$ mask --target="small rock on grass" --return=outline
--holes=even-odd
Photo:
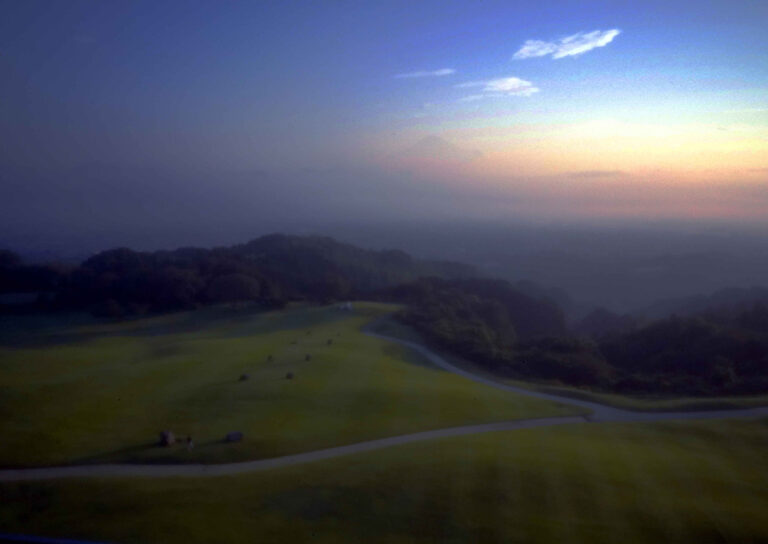
[[[165,430],[160,432],[160,445],[166,447],[173,445],[176,441],[175,436],[173,432],[169,430]]]

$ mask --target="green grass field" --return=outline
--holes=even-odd
[[[584,424],[488,434],[421,443],[260,473],[208,479],[146,479],[0,484],[0,531],[96,539],[117,543],[380,542],[384,543],[471,542],[659,543],[768,542],[768,420],[639,424]]]
[[[467,424],[576,413],[572,408],[502,392],[436,369],[406,349],[360,334],[361,326],[394,309],[391,305],[357,304],[353,313],[329,307],[303,307],[261,314],[240,310],[215,309],[115,323],[75,320],[76,326],[64,326],[46,319],[38,327],[26,322],[5,335],[0,357],[0,467],[103,462],[221,462],[266,458],[416,431]],[[156,447],[159,431],[168,428],[181,437],[192,436],[196,445],[191,452],[182,446]],[[221,442],[229,431],[244,431],[246,440],[235,445]],[[248,381],[237,381],[244,372],[251,376]]]

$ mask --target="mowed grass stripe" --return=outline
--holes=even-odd
[[[383,347],[376,340],[359,335],[345,341],[354,345],[354,349],[350,350],[342,364],[337,366],[337,372],[334,378],[335,383],[344,383],[349,384],[343,389],[346,402],[332,406],[331,410],[338,410],[340,416],[344,413],[353,416],[345,418],[344,431],[350,434],[365,434],[365,429],[378,425],[383,436],[394,434],[387,414],[392,405],[400,404],[401,381],[392,386],[399,362],[391,365],[387,373],[380,373],[383,356]],[[356,387],[356,383],[370,383],[368,388]],[[373,423],[372,418],[379,418],[380,422]],[[364,414],[370,414],[369,419]]]
[[[322,336],[325,342],[326,331],[314,331],[308,336],[305,331],[296,331],[301,333],[295,344],[290,344],[289,349],[296,363],[296,377],[292,380],[285,380],[284,388],[299,400],[304,398],[308,401],[306,409],[300,412],[280,411],[280,421],[284,429],[283,438],[287,443],[301,442],[303,436],[330,431],[329,427],[335,421],[343,421],[345,415],[351,414],[350,406],[354,399],[346,391],[338,389],[338,384],[348,381],[360,384],[367,381],[361,374],[361,367],[348,364],[350,355],[346,349],[337,347],[329,351],[323,351],[316,339]],[[329,421],[324,425],[320,424],[310,416],[321,414]],[[337,391],[333,398],[322,395],[323,391]],[[311,357],[310,361],[301,361],[308,353]]]
[[[565,470],[551,472],[548,476],[548,480],[552,486],[551,492],[557,504],[556,508],[563,512],[562,522],[556,525],[555,537],[560,541],[571,543],[592,542],[596,526],[601,526],[599,519],[603,512],[603,505],[597,494],[597,489],[604,486],[602,477],[593,478],[591,474],[599,468],[599,463],[595,464],[595,459],[588,459],[582,441],[574,439],[567,442],[567,448],[558,447],[556,440],[558,436],[556,432],[546,434],[547,441],[542,444],[545,449],[542,453],[549,464],[563,464]],[[570,431],[570,437],[578,437],[589,424],[583,422]]]
[[[758,448],[768,434],[765,423],[749,421],[734,427],[731,422],[709,421],[680,424],[588,424],[483,434],[408,445],[267,472],[210,479],[142,479],[14,483],[0,483],[0,530],[8,532],[35,529],[35,533],[120,542],[154,542],[195,544],[226,539],[232,542],[414,542],[551,542],[554,534],[572,542],[609,543],[686,542],[759,542],[768,539],[768,488],[757,494],[752,487],[709,469],[719,463],[741,463],[748,448]],[[712,500],[689,483],[697,480],[717,491],[732,518],[726,525],[716,525],[707,518]],[[764,457],[742,475],[748,481],[765,482],[768,462]],[[613,490],[615,499],[604,503],[595,492],[601,485]],[[710,462],[696,461],[702,453],[714,457]],[[603,518],[590,515],[595,508],[604,510]],[[602,468],[583,469],[588,460]]]
[[[610,489],[596,507],[602,514],[607,524],[603,527],[610,527],[619,540],[625,536],[631,540],[630,536],[636,533],[637,512],[639,499],[635,489],[636,481],[644,477],[644,467],[642,461],[642,453],[635,455],[632,446],[622,446],[623,440],[617,437],[617,428],[613,425],[599,425],[589,430],[595,435],[597,443],[602,445],[598,448],[590,447],[589,443],[584,445],[592,458],[591,462],[594,469],[594,477],[602,489]],[[617,511],[616,505],[625,505],[623,509]],[[636,431],[630,428],[630,437]]]
[[[733,456],[721,456],[717,457],[708,455],[709,441],[694,433],[684,434],[670,425],[670,441],[680,449],[689,452],[690,461],[684,469],[678,472],[671,483],[677,490],[694,489],[700,500],[691,503],[686,515],[695,520],[700,520],[702,538],[717,539],[727,532],[721,517],[722,505],[713,504],[713,500],[719,502],[717,493],[711,484],[710,474],[716,473],[719,477],[733,482]]]
[[[710,455],[711,441],[703,439],[694,432],[680,432],[673,423],[665,426],[668,430],[670,447],[689,454],[689,463],[678,472],[668,484],[675,489],[694,489],[700,500],[691,502],[685,516],[689,518],[687,525],[691,525],[692,520],[700,519],[706,529],[702,529],[702,533],[710,533],[711,538],[721,537],[726,531],[721,517],[722,511],[719,507],[712,509],[712,499],[716,500],[708,475],[714,472],[722,478],[733,481],[733,456],[722,456],[718,457]]]
[[[613,487],[605,484],[603,459],[597,460],[588,455],[586,446],[582,441],[574,440],[574,447],[569,453],[573,460],[574,473],[579,475],[580,481],[578,486],[570,486],[575,492],[569,494],[568,503],[573,514],[570,526],[572,532],[570,538],[572,542],[591,543],[603,527],[611,525],[615,520],[608,518],[606,514],[605,504],[610,504],[615,498]],[[561,478],[560,486],[567,486],[567,478]]]
[[[743,422],[726,422],[733,427],[732,440],[714,445],[724,455],[712,456],[712,433],[700,425],[693,428],[697,432],[675,433],[675,443],[680,450],[688,450],[693,458],[686,474],[690,478],[680,485],[696,489],[699,498],[697,514],[711,525],[709,538],[716,539],[728,534],[750,533],[744,530],[743,523],[734,523],[734,502],[727,499],[734,489],[747,498],[750,494],[758,505],[768,488],[768,476],[764,472],[756,479],[754,468],[764,462],[764,457],[759,446],[755,448],[754,441],[743,435],[742,429]],[[762,515],[755,512],[755,517]]]
[[[668,473],[663,477],[658,474],[658,456],[653,446],[658,438],[655,428],[641,425],[629,424],[624,428],[612,427],[614,431],[631,439],[616,441],[617,449],[624,461],[624,466],[629,476],[627,483],[629,492],[628,501],[631,506],[628,512],[630,525],[634,528],[632,532],[641,534],[650,541],[674,542],[674,528],[669,526],[677,521],[667,516],[670,491],[668,484]],[[678,470],[685,470],[681,465]]]

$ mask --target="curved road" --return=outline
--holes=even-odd
[[[583,407],[593,411],[590,416],[570,416],[515,420],[506,422],[472,425],[420,432],[275,458],[235,463],[220,464],[148,465],[113,464],[0,470],[0,481],[21,481],[92,477],[100,478],[115,477],[197,477],[230,475],[271,469],[305,463],[420,441],[482,433],[567,424],[594,422],[622,422],[655,421],[677,419],[705,419],[768,416],[768,406],[750,409],[689,412],[637,412],[624,410],[595,403],[551,394],[537,392],[504,384],[470,373],[451,364],[437,354],[420,344],[364,330],[367,335],[406,346],[418,352],[438,367],[491,387],[537,398]]]

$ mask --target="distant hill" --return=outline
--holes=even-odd
[[[408,305],[399,315],[400,319],[418,330],[432,343],[501,376],[577,386],[624,394],[683,395],[707,396],[764,394],[768,389],[768,304],[753,302],[742,311],[733,303],[729,311],[711,311],[694,316],[679,316],[645,322],[598,308],[575,325],[578,337],[569,336],[561,310],[550,300],[523,294],[507,281],[488,279],[452,280],[426,279],[390,289],[392,298]],[[744,304],[755,297],[726,291],[721,299]],[[720,302],[721,296],[714,296],[709,301]]]
[[[229,248],[230,253],[257,266],[266,273],[278,274],[294,282],[303,283],[314,281],[318,273],[323,271],[343,275],[354,291],[369,291],[415,280],[421,277],[465,278],[477,276],[473,266],[453,262],[416,260],[401,250],[369,250],[339,242],[330,237],[312,236],[291,236],[279,234],[273,234],[258,238],[247,243]]]
[[[473,334],[473,327],[496,329],[508,337],[504,341],[511,343],[513,339],[528,339],[550,335],[561,335],[566,333],[565,320],[561,309],[550,299],[523,293],[505,280],[482,278],[448,280],[436,278],[425,278],[416,282],[400,285],[386,291],[387,299],[411,305],[411,310],[404,315],[423,330],[453,322],[449,328],[455,329],[451,334],[456,335],[456,329]]]
[[[604,308],[599,307],[594,309],[583,318],[575,323],[572,327],[572,332],[578,335],[598,339],[613,334],[630,332],[639,326],[641,322],[636,318],[628,314],[619,314],[610,311]]]
[[[397,250],[373,251],[342,243],[327,237],[307,237],[272,234],[239,245],[209,249],[199,248],[183,248],[167,251],[139,252],[126,248],[112,249],[96,254],[72,269],[24,266],[15,254],[4,252],[0,261],[0,292],[45,292],[48,308],[88,310],[98,315],[115,317],[194,308],[206,304],[237,302],[255,302],[269,307],[280,306],[292,300],[328,301],[366,296],[377,290],[426,277],[454,279],[475,277],[474,267],[457,263],[419,260]]]
[[[502,376],[529,379],[560,380],[576,385],[610,384],[612,369],[602,358],[594,345],[565,337],[566,333],[565,319],[562,311],[552,300],[523,293],[505,280],[485,279],[453,280],[428,279],[390,289],[392,300],[408,303],[408,307],[399,313],[399,318],[422,333],[428,340],[485,368]]]
[[[768,303],[768,288],[755,286],[750,288],[740,288],[734,287],[722,289],[708,295],[702,295],[665,299],[657,302],[636,313],[650,319],[667,317],[672,315],[685,316],[704,314],[719,314],[734,315],[750,308],[757,303]]]

